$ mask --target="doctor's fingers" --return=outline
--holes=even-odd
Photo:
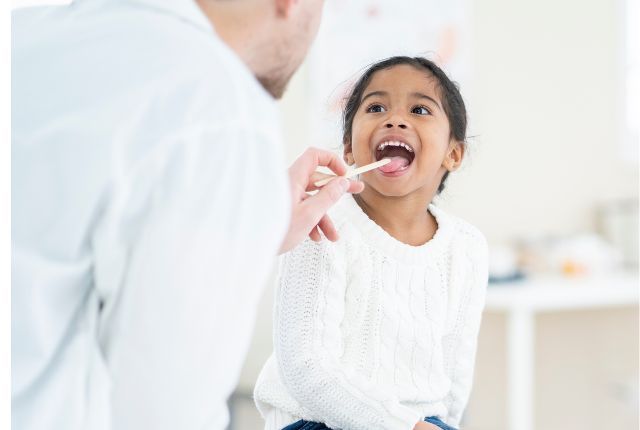
[[[314,195],[308,195],[303,201],[299,203],[297,210],[294,210],[294,214],[298,219],[297,221],[303,225],[308,226],[309,230],[318,225],[327,212],[351,187],[351,183],[347,179],[341,178],[336,178],[327,184]],[[325,220],[320,227],[326,226],[330,236],[334,237],[335,228],[331,228],[333,224],[328,224]]]
[[[322,240],[322,236],[321,231],[330,241],[334,241],[338,240],[338,234],[336,229],[332,221],[329,216],[326,214],[323,215],[318,224],[313,227],[309,233],[309,237],[315,242],[319,242]],[[306,193],[303,193],[301,200],[305,200],[313,196]]]
[[[334,242],[338,240],[339,236],[334,224],[329,216],[325,214],[319,222],[317,226],[319,230],[321,230],[325,237],[329,240]]]
[[[320,232],[329,240],[334,242],[338,240],[339,238],[338,232],[329,216],[328,215],[324,215],[315,227],[310,231],[309,236],[313,241],[318,242],[322,241],[322,236]]]
[[[343,175],[347,172],[347,168],[344,162],[333,152],[316,148],[308,148],[303,154],[294,161],[289,170],[291,180],[302,186],[302,189],[306,189],[311,177],[315,172],[318,167],[322,166],[327,167],[337,175]]]
[[[317,190],[321,188],[316,186],[315,183],[320,181],[324,179],[332,178],[336,178],[336,175],[321,173],[323,172],[315,172],[309,177],[309,182],[305,191],[309,192]],[[364,188],[364,184],[360,181],[354,179],[350,179],[349,190],[348,188],[347,192],[352,193],[360,193]]]

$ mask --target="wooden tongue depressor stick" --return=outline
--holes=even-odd
[[[370,164],[359,167],[348,172],[342,177],[349,178],[368,171],[375,169],[384,165],[388,164],[391,160],[390,158],[386,158]],[[317,187],[321,187],[325,185],[333,179],[338,176],[332,176],[327,178],[326,178],[316,182],[313,184]]]

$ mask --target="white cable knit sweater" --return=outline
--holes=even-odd
[[[299,419],[321,422],[333,429],[358,430],[411,430],[415,423],[427,416],[437,416],[449,425],[458,426],[470,393],[477,339],[487,284],[488,251],[485,239],[478,229],[430,204],[429,210],[437,220],[438,228],[434,238],[422,246],[414,247],[398,241],[367,217],[351,197],[344,197],[330,214],[342,238],[336,243],[307,241],[283,257],[278,282],[274,319],[274,352],[263,368],[257,382],[254,395],[257,406],[266,421],[266,430],[279,429]]]

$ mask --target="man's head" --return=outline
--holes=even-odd
[[[209,18],[221,38],[241,57],[264,87],[273,97],[280,98],[293,74],[303,61],[318,29],[324,0],[197,0],[198,4]]]

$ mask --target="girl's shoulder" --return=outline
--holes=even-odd
[[[485,235],[477,227],[460,217],[449,213],[440,207],[432,204],[428,208],[436,218],[439,224],[445,224],[450,234],[453,243],[467,246],[471,246],[481,251],[485,252],[488,247],[487,241]]]

